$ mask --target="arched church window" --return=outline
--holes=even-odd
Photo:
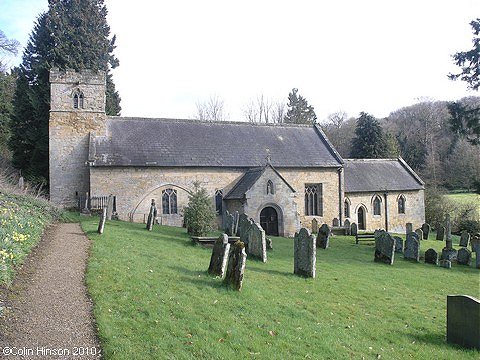
[[[215,191],[215,203],[216,213],[221,215],[222,211],[223,195],[223,191],[219,189]]]
[[[84,108],[84,97],[83,93],[80,93],[79,96],[79,108],[82,109]]]
[[[162,191],[162,210],[163,214],[177,214],[177,194],[176,190],[169,188]]]
[[[74,94],[73,101],[73,105],[74,109],[78,109],[79,105],[79,96],[78,94]]]
[[[79,90],[77,90],[74,95],[73,98],[73,105],[74,109],[83,109],[84,107],[84,97],[83,93]]]
[[[401,214],[405,214],[405,197],[403,195],[399,195],[401,196],[398,199],[398,213]]]
[[[270,180],[268,180],[267,185],[267,194],[272,194],[273,196],[274,192],[274,185],[272,181]]]
[[[375,195],[373,201],[373,215],[381,215],[381,200],[379,196],[377,195]]]
[[[323,199],[322,192],[323,184],[305,184],[305,215],[310,216],[323,216]]]

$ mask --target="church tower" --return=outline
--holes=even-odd
[[[106,76],[104,72],[94,72],[87,70],[78,73],[73,70],[61,71],[55,68],[51,68],[50,75],[51,93],[49,127],[49,160],[50,198],[52,202],[64,207],[75,207],[77,196],[90,192],[90,183],[88,161],[90,134],[104,135],[106,131],[105,97],[106,87]]]

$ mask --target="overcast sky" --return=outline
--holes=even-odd
[[[438,100],[454,100],[479,93],[467,91],[465,83],[449,81],[446,74],[459,70],[453,65],[451,57],[455,52],[470,49],[473,34],[469,22],[480,16],[480,0],[419,0],[385,1],[361,0],[312,1],[222,0],[130,1],[106,0],[112,34],[117,34],[116,56],[120,59],[120,67],[114,70],[114,80],[122,98],[122,116],[190,118],[195,116],[197,103],[216,95],[224,100],[230,121],[244,121],[243,108],[260,94],[275,100],[287,102],[288,93],[295,86],[314,108],[320,121],[329,114],[341,110],[356,118],[361,110],[379,117],[387,116],[390,112],[426,97]],[[39,13],[47,9],[47,0],[0,0],[0,28],[8,37],[15,38],[24,46]],[[19,58],[10,60],[11,66],[20,63]]]

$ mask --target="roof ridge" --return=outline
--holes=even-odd
[[[398,158],[374,158],[376,159],[370,158],[343,158],[344,161],[349,161],[353,162],[354,161],[362,162],[366,162],[373,161],[371,162],[380,161],[398,161]]]

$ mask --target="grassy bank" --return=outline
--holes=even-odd
[[[476,359],[479,353],[445,344],[446,298],[447,294],[466,294],[479,297],[478,271],[472,267],[456,266],[450,270],[421,263],[411,263],[398,256],[393,267],[373,262],[373,245],[366,243],[356,246],[352,237],[332,237],[330,250],[317,250],[317,279],[304,279],[293,275],[293,239],[273,238],[274,250],[269,252],[267,264],[248,259],[243,290],[239,293],[224,288],[220,279],[206,275],[212,249],[192,246],[183,228],[157,227],[149,234],[142,225],[116,221],[107,223],[104,235],[100,236],[95,233],[99,219],[93,218],[82,222],[82,226],[93,242],[87,274],[87,284],[94,301],[94,311],[106,359],[146,359],[151,358],[208,359],[349,358],[382,359]],[[430,247],[441,249],[444,242],[428,240],[422,242],[422,253]]]
[[[480,220],[480,194],[472,193],[454,193],[446,195],[445,195],[447,199],[461,208],[461,207],[472,206],[476,207],[477,212],[478,220]]]

